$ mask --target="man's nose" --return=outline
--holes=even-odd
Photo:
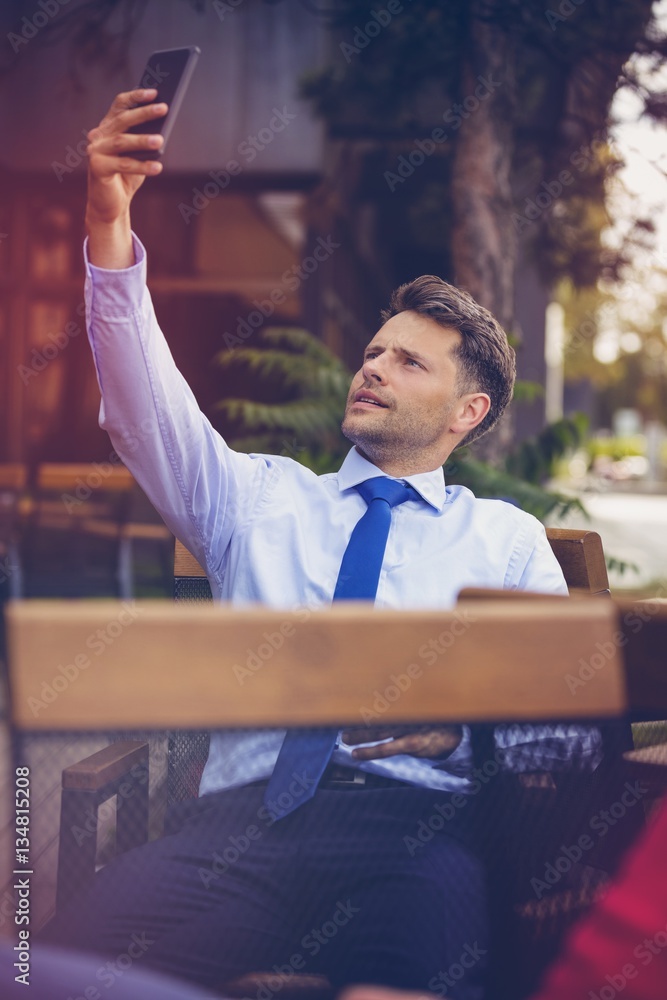
[[[385,375],[382,364],[377,356],[366,360],[362,367],[362,373],[366,381],[373,382],[385,383]]]

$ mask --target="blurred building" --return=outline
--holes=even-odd
[[[96,459],[109,453],[107,438],[97,428],[98,392],[84,331],[82,254],[86,131],[98,123],[116,92],[136,86],[150,51],[195,43],[203,51],[165,157],[164,175],[147,183],[135,202],[134,225],[149,250],[151,288],[158,313],[178,363],[207,412],[219,396],[212,357],[228,345],[248,341],[260,309],[262,322],[302,324],[322,335],[321,302],[336,263],[329,234],[317,232],[309,221],[306,201],[320,179],[323,154],[323,129],[297,94],[299,77],[322,57],[326,28],[318,17],[301,7],[286,4],[275,7],[260,0],[208,6],[202,14],[180,0],[168,3],[149,0],[119,65],[113,53],[88,65],[75,62],[72,47],[77,8],[64,8],[58,16],[63,28],[57,33],[55,21],[31,34],[28,4],[16,3],[3,6],[3,29],[16,53],[4,73],[0,112],[5,143],[0,153],[0,427],[0,461]]]
[[[133,224],[149,251],[149,282],[159,317],[177,362],[209,417],[223,391],[212,360],[218,351],[252,342],[258,324],[301,324],[326,341],[352,368],[376,325],[391,288],[424,272],[451,279],[445,208],[428,200],[429,184],[447,179],[447,158],[427,157],[416,184],[394,194],[383,180],[383,169],[414,143],[414,136],[358,124],[352,110],[328,132],[298,91],[303,77],[329,60],[346,66],[320,0],[206,0],[151,0],[93,5],[73,0],[51,18],[26,0],[10,0],[0,7],[0,26],[9,44],[1,71],[0,122],[5,140],[0,157],[0,462],[97,460],[108,457],[110,444],[97,427],[99,394],[84,331],[82,257],[86,132],[100,121],[116,92],[136,86],[149,53],[157,49],[197,44],[202,54],[167,150],[163,175],[148,181],[134,202]],[[544,317],[549,297],[531,262],[523,259],[517,273],[516,329],[525,333],[520,376],[545,384]],[[81,34],[82,19],[113,7],[107,43]],[[519,407],[516,434],[532,433],[544,423],[543,400]],[[427,93],[418,108],[426,133],[442,118],[440,102]],[[419,207],[413,201],[416,190],[428,194]],[[419,231],[420,246],[406,234]]]

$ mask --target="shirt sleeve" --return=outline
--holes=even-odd
[[[568,588],[562,570],[550,545],[543,525],[536,519],[532,519],[534,523],[535,532],[525,561],[519,573],[518,578],[510,582],[510,588],[515,589],[554,594],[568,595]]]
[[[497,726],[494,731],[495,751],[496,760],[502,769],[516,774],[538,771],[593,771],[602,760],[602,737],[598,728],[593,726],[558,724],[516,724]],[[429,759],[433,767],[459,777],[469,777],[473,769],[473,758],[470,727],[464,725],[462,740],[454,751],[444,760]]]
[[[87,328],[101,393],[100,426],[107,431],[118,456],[126,464],[168,526],[213,577],[220,577],[224,555],[237,522],[249,516],[280,470],[267,456],[252,456],[233,452],[200,410],[193,393],[178,370],[158,324],[146,283],[146,253],[140,241],[133,235],[136,264],[126,269],[108,270],[93,266],[87,258],[87,240],[84,249],[86,272],[85,296]]]
[[[602,735],[598,727],[575,724],[526,724],[499,725],[495,731],[496,756],[503,769],[516,773],[539,771],[594,770],[602,760]]]

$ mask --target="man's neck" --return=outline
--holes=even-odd
[[[398,479],[403,479],[409,476],[432,472],[442,467],[450,455],[427,458],[423,457],[414,459],[399,457],[372,456],[365,453],[359,446],[355,445],[356,450],[364,459],[378,468],[387,476]]]

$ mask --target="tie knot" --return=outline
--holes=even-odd
[[[380,499],[385,500],[392,508],[410,499],[419,499],[419,495],[413,487],[384,476],[372,478],[361,483],[355,487],[369,506],[372,500]]]

